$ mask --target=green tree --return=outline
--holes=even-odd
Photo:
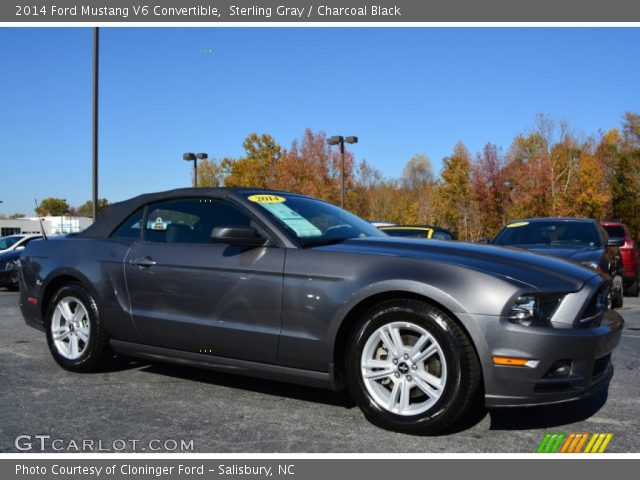
[[[79,216],[93,218],[93,201],[89,200],[80,206],[75,210],[75,215]],[[109,205],[109,201],[105,198],[99,198],[98,201],[98,216],[102,214]]]
[[[66,200],[58,198],[51,197],[43,199],[35,210],[35,211],[38,216],[59,216],[68,214],[70,210],[70,207]]]

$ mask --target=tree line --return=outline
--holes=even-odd
[[[351,152],[345,151],[345,208],[366,219],[408,224],[434,224],[453,230],[464,240],[474,241],[483,236],[492,236],[508,221],[527,217],[570,216],[620,220],[627,224],[636,238],[640,233],[640,114],[626,113],[620,127],[588,135],[576,135],[565,121],[557,123],[543,115],[538,115],[534,128],[517,135],[506,150],[488,142],[480,152],[472,154],[461,141],[456,144],[450,156],[443,159],[441,172],[437,176],[427,155],[417,154],[408,160],[399,179],[386,178],[366,160],[356,161]],[[239,186],[278,189],[314,196],[338,205],[340,199],[341,177],[341,158],[338,150],[328,145],[325,133],[307,129],[301,138],[293,140],[289,149],[285,149],[269,134],[250,134],[243,143],[244,157],[203,160],[198,164],[198,186]]]
[[[534,128],[516,135],[506,150],[488,142],[480,152],[472,154],[462,142],[458,142],[450,155],[443,159],[441,171],[436,175],[430,160],[425,154],[416,154],[405,163],[400,179],[388,178],[365,160],[356,161],[351,151],[345,151],[345,208],[366,219],[405,224],[433,224],[455,231],[462,240],[474,241],[480,238],[493,236],[506,222],[525,217],[569,216],[618,220],[627,224],[635,238],[640,237],[640,114],[626,112],[619,127],[587,135],[577,135],[565,121],[557,123],[542,114],[537,117]],[[325,133],[307,129],[300,139],[294,139],[288,149],[283,148],[271,135],[252,133],[243,141],[244,155],[239,158],[200,160],[198,164],[198,187],[237,186],[284,190],[317,197],[335,204],[340,204],[341,178],[341,157],[337,148],[328,145]],[[61,215],[92,216],[91,200],[74,209],[64,199],[46,198],[36,208],[37,215]],[[107,199],[99,199],[99,213],[108,205]]]

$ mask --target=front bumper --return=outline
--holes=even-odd
[[[487,407],[531,406],[566,402],[586,397],[606,387],[613,375],[613,367],[610,361],[611,353],[619,343],[624,322],[615,310],[607,310],[603,315],[599,326],[591,328],[530,327],[517,325],[499,317],[469,315],[463,323],[473,322],[469,329],[474,339],[483,369],[485,388],[485,402]],[[537,361],[535,367],[497,366],[493,364],[493,356],[526,358]],[[570,362],[570,372],[566,377],[550,378],[549,373],[556,362]]]

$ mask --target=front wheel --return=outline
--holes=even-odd
[[[77,372],[88,372],[98,370],[111,356],[106,332],[102,324],[98,308],[94,299],[88,290],[78,283],[71,283],[60,288],[53,297],[48,308],[46,318],[46,332],[49,349],[56,362],[65,369]]]
[[[365,314],[357,327],[349,346],[346,371],[349,388],[354,399],[371,422],[386,429],[417,434],[435,434],[454,424],[468,408],[478,389],[481,374],[478,359],[469,339],[456,321],[440,309],[420,301],[408,300],[395,300],[382,303]]]

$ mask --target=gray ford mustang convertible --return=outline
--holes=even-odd
[[[20,307],[27,323],[45,332],[53,358],[65,369],[80,372],[96,370],[116,352],[141,357],[333,389],[347,388],[370,421],[385,428],[414,433],[435,433],[453,424],[482,393],[488,407],[549,404],[582,398],[607,386],[614,371],[609,358],[620,339],[623,321],[606,303],[611,277],[559,259],[493,246],[388,237],[368,223],[328,203],[299,195],[270,191],[199,188],[147,194],[114,205],[85,232],[64,238],[31,242],[21,257]]]

